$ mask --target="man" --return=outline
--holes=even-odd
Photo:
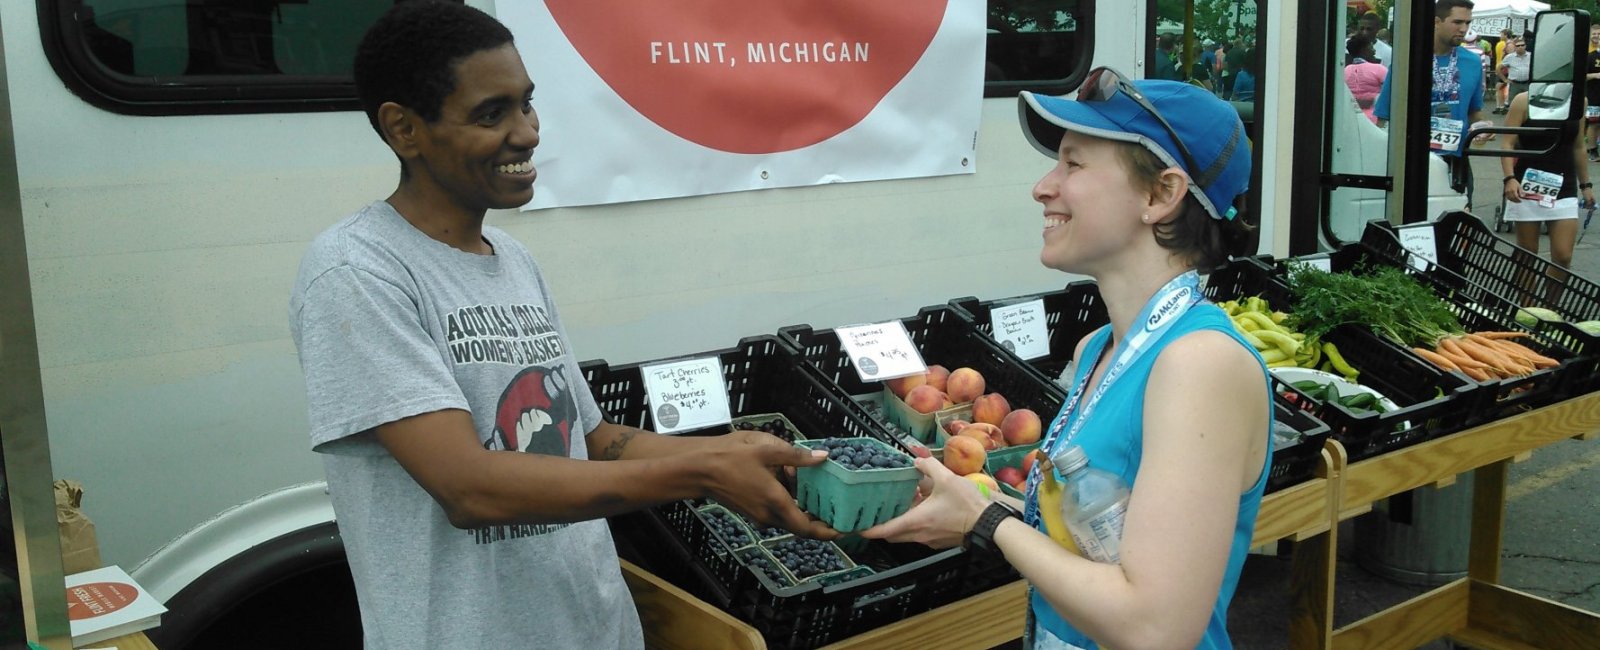
[[[1587,56],[1587,70],[1585,86],[1587,104],[1585,113],[1586,133],[1585,142],[1589,160],[1600,162],[1600,48],[1600,24],[1591,26],[1590,39],[1590,50]]]
[[[1513,34],[1509,28],[1503,28],[1500,33],[1500,37],[1495,46],[1495,54],[1493,69],[1497,72],[1496,76],[1497,84],[1497,100],[1495,114],[1505,114],[1501,108],[1507,106],[1509,102],[1509,98],[1507,94],[1508,88],[1504,82],[1499,81],[1498,71],[1502,65],[1507,50],[1510,46]]]
[[[313,449],[320,454],[356,588],[367,650],[461,648],[642,648],[640,619],[622,577],[604,517],[673,500],[707,496],[755,518],[813,537],[837,535],[804,515],[774,475],[773,467],[815,465],[823,459],[758,431],[695,438],[662,436],[605,421],[584,381],[540,269],[520,242],[483,222],[487,210],[514,208],[531,200],[536,172],[531,158],[541,136],[530,98],[534,87],[505,27],[486,14],[458,3],[430,0],[397,4],[369,29],[358,47],[353,69],[357,92],[371,124],[402,164],[398,186],[386,200],[373,202],[317,237],[304,258],[290,302],[291,327],[306,377]]]
[[[1504,114],[1509,106],[1509,99],[1527,90],[1530,78],[1531,66],[1531,56],[1526,49],[1526,41],[1519,37],[1512,40],[1512,50],[1506,54],[1499,69],[1502,80],[1506,82],[1508,89],[1507,93],[1508,99],[1507,103],[1501,106],[1497,113]]]
[[[1442,156],[1450,166],[1452,174],[1452,188],[1459,192],[1468,192],[1470,181],[1470,167],[1462,154],[1466,145],[1464,141],[1469,124],[1481,120],[1484,84],[1479,56],[1473,49],[1461,46],[1470,26],[1473,3],[1468,0],[1439,0],[1435,5],[1432,75],[1432,83],[1427,96],[1418,94],[1417,98],[1428,97],[1432,116],[1428,140],[1430,150]],[[1392,77],[1387,77],[1374,106],[1374,115],[1383,127],[1391,117],[1389,96]]]
[[[1378,33],[1381,29],[1381,19],[1375,11],[1368,11],[1360,16],[1355,34],[1363,35],[1372,41],[1372,45],[1377,62],[1389,67],[1392,53],[1390,46],[1378,38]]]
[[[1182,80],[1182,76],[1178,70],[1176,60],[1176,49],[1177,37],[1172,34],[1163,34],[1157,38],[1157,51],[1154,58],[1152,72],[1150,78],[1170,80]]]

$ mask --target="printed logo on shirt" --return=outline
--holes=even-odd
[[[517,373],[511,380],[501,396],[496,409],[494,429],[484,447],[490,450],[525,452],[567,457],[571,450],[571,434],[577,411],[576,404],[561,367],[531,366]],[[472,532],[479,544],[544,534],[563,528],[568,524],[526,525],[490,526]]]
[[[536,305],[477,305],[458,309],[446,316],[447,341],[453,362],[457,364],[494,363],[519,366],[534,365],[562,357],[565,353],[562,339],[554,327],[544,307]]]

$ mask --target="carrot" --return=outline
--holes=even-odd
[[[1490,366],[1499,375],[1503,377],[1517,376],[1526,365],[1512,359],[1507,355],[1496,349],[1486,347],[1468,338],[1462,337],[1452,341],[1463,353]]]
[[[1448,337],[1440,340],[1440,349],[1449,351],[1453,354],[1470,359],[1482,364],[1497,375],[1501,375],[1505,370],[1506,361],[1500,358],[1500,355],[1479,350],[1464,339]],[[1475,349],[1469,353],[1467,349],[1470,345]]]
[[[1462,372],[1471,378],[1478,381],[1488,381],[1491,377],[1486,371],[1473,368],[1462,368]]]
[[[1462,336],[1466,341],[1479,346],[1487,350],[1501,354],[1515,367],[1506,369],[1514,370],[1521,374],[1528,374],[1536,370],[1535,364],[1530,360],[1526,359],[1524,354],[1512,351],[1508,346],[1514,346],[1522,350],[1526,350],[1526,348],[1507,340],[1491,340],[1475,334],[1469,334]]]
[[[1476,334],[1485,338],[1493,340],[1498,340],[1522,338],[1530,335],[1526,332],[1502,331],[1487,331],[1483,332],[1477,332]]]
[[[1559,361],[1539,353],[1527,347],[1509,340],[1498,340],[1497,342],[1504,349],[1520,355],[1535,367],[1540,369],[1556,367],[1560,365]]]
[[[1486,371],[1490,370],[1490,366],[1468,356],[1459,350],[1458,346],[1450,346],[1448,349],[1441,340],[1439,347],[1434,352],[1446,358],[1464,371],[1469,368]]]
[[[1446,357],[1432,351],[1416,347],[1411,350],[1424,359],[1443,369],[1448,370],[1457,371],[1461,370],[1458,366]]]

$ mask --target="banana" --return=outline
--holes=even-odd
[[[1040,472],[1040,482],[1037,489],[1037,494],[1039,513],[1049,537],[1059,545],[1073,553],[1081,556],[1082,554],[1074,542],[1061,514],[1061,505],[1064,498],[1063,487],[1056,479],[1052,464],[1048,458],[1042,458],[1038,460]]]

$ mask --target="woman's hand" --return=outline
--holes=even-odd
[[[994,499],[980,492],[978,484],[953,473],[940,461],[930,458],[918,458],[914,465],[924,474],[923,497],[918,504],[901,516],[861,532],[862,537],[872,539],[884,539],[891,542],[916,542],[938,549],[959,546],[982,512]]]
[[[1503,191],[1504,197],[1508,202],[1517,203],[1521,203],[1520,184],[1513,178],[1508,178],[1503,183],[1504,188]]]
[[[1595,206],[1595,201],[1594,194],[1592,188],[1585,188],[1581,190],[1584,204],[1584,206]]]

